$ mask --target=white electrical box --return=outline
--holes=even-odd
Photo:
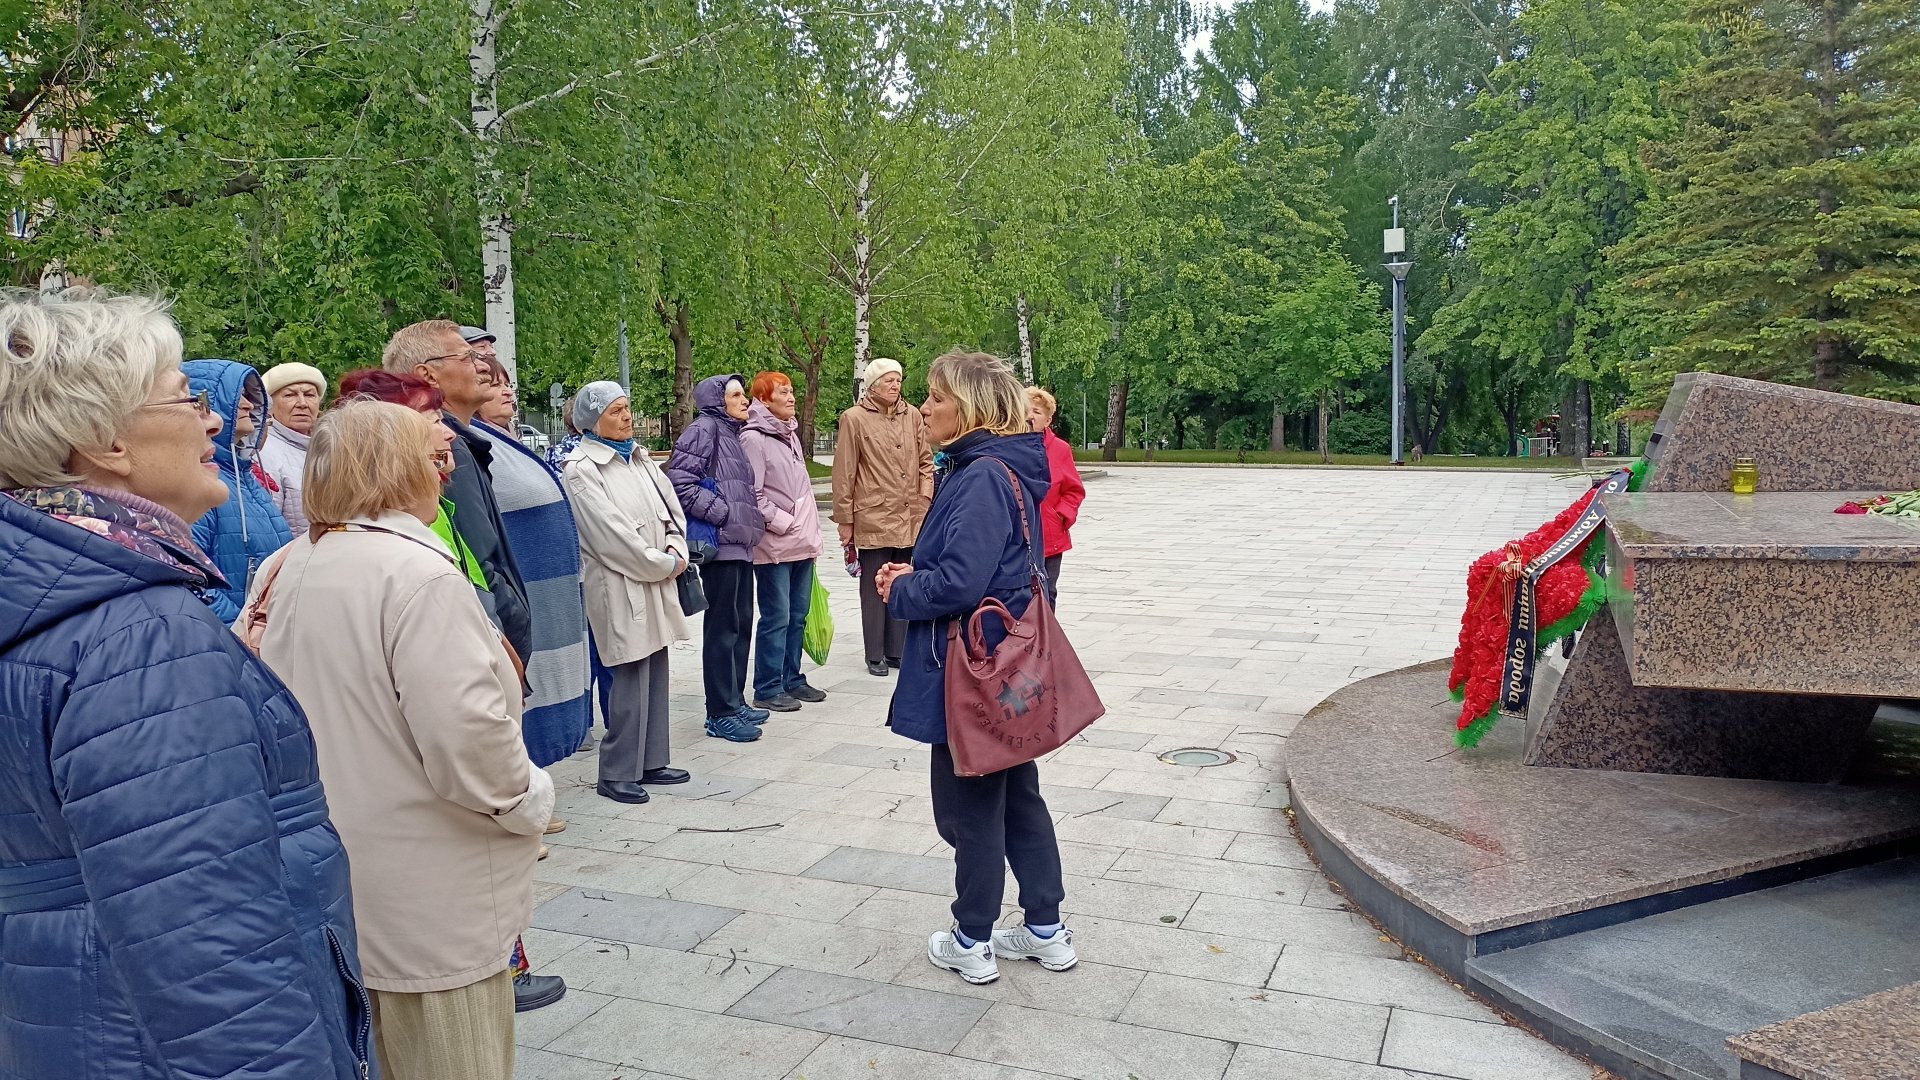
[[[1384,231],[1384,253],[1390,255],[1405,253],[1405,228],[1391,228]]]

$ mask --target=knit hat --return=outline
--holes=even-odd
[[[327,380],[317,368],[303,363],[288,362],[277,365],[265,372],[263,379],[266,394],[270,398],[287,386],[299,383],[307,383],[316,387],[320,397],[324,398],[327,391]]]
[[[612,381],[597,381],[585,385],[575,395],[572,408],[572,417],[575,428],[582,433],[592,432],[606,411],[617,401],[629,396],[619,383]]]
[[[865,374],[865,386],[871,386],[884,376],[890,374],[896,374],[905,375],[902,366],[899,362],[889,358],[876,358],[868,363]]]

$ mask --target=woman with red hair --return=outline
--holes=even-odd
[[[805,455],[796,430],[796,398],[790,378],[783,373],[761,372],[751,381],[749,411],[741,439],[752,471],[755,502],[766,522],[766,530],[752,554],[760,612],[754,648],[753,707],[778,712],[798,711],[803,703],[824,701],[825,693],[809,685],[800,670],[804,629],[809,613],[815,562],[821,551],[820,520]]]

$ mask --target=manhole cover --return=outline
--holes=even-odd
[[[1226,764],[1238,760],[1233,753],[1211,748],[1182,748],[1168,751],[1158,756],[1161,761],[1170,764],[1193,767],[1208,767]]]

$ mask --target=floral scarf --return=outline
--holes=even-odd
[[[224,587],[226,582],[191,537],[190,527],[173,513],[156,504],[127,493],[107,493],[74,486],[17,488],[4,493],[29,507],[108,540],[120,546],[179,569],[200,580],[189,584],[197,589],[202,586]]]

